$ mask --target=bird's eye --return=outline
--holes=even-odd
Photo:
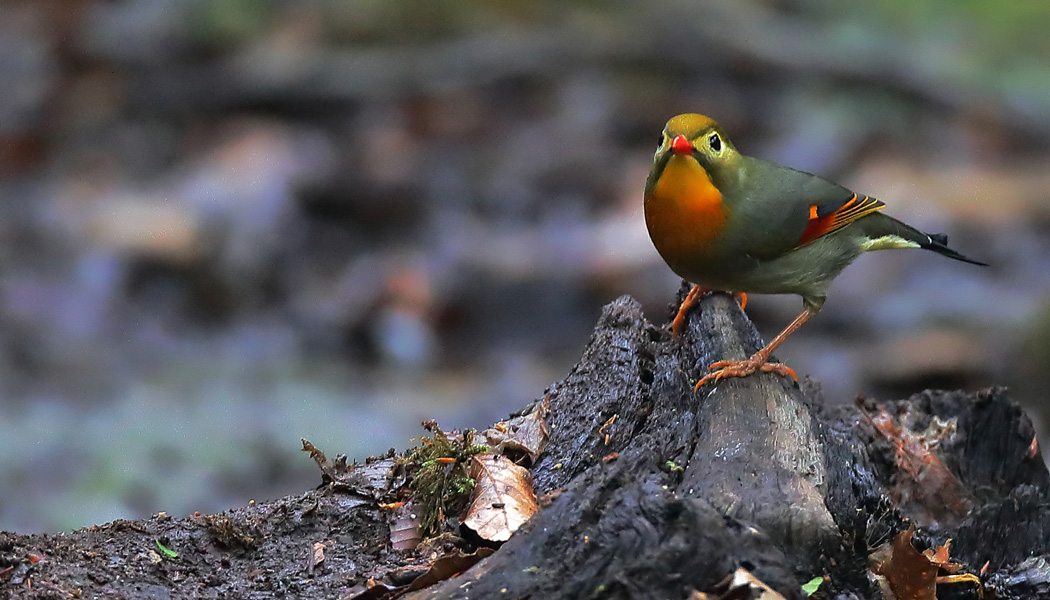
[[[715,152],[720,152],[722,149],[722,141],[717,133],[712,133],[709,139],[709,145],[711,149]]]

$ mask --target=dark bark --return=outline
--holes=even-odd
[[[755,329],[728,295],[704,297],[679,341],[646,320],[632,298],[621,298],[606,307],[578,366],[549,390],[551,441],[532,471],[536,491],[556,498],[494,554],[460,576],[415,593],[415,598],[687,598],[694,590],[706,592],[741,566],[790,599],[802,596],[799,584],[821,574],[831,577],[820,593],[843,598],[880,598],[868,580],[869,552],[908,526],[908,519],[920,526],[915,538],[920,549],[953,538],[952,559],[975,573],[987,562],[985,580],[1000,598],[1050,597],[1050,478],[1039,454],[1032,454],[1033,426],[1000,388],[976,392],[925,392],[902,401],[827,407],[816,385],[765,373],[692,390],[713,360],[745,357],[762,345]],[[401,586],[427,567],[431,550],[405,553],[389,550],[389,518],[363,488],[355,493],[329,488],[213,516],[117,523],[64,535],[23,536],[0,533],[0,594],[56,599],[74,591],[110,597],[350,597],[370,578]],[[925,440],[946,469],[916,478],[903,466],[895,440],[874,429],[881,415],[901,424],[909,434],[937,432],[936,442]],[[307,558],[314,542],[326,542],[326,560],[312,566]],[[943,592],[955,598],[976,597],[976,588],[958,583]],[[180,553],[177,558],[150,556],[158,541]],[[382,477],[370,477],[368,489],[392,485]]]
[[[825,409],[817,385],[768,374],[723,381],[693,393],[692,385],[714,360],[744,358],[762,346],[758,334],[729,295],[704,297],[680,341],[647,323],[633,300],[624,297],[607,306],[580,364],[550,392],[552,444],[533,472],[539,494],[564,486],[559,499],[482,566],[461,577],[417,594],[427,598],[507,597],[580,598],[685,598],[693,590],[704,591],[741,565],[788,598],[800,595],[799,584],[817,575],[830,574],[831,587],[844,597],[879,597],[868,581],[869,552],[908,525],[889,490],[901,477],[890,442],[877,437],[856,406]],[[918,432],[934,417],[956,422],[957,431],[938,448],[943,461],[980,500],[971,515],[960,521],[941,520],[918,532],[920,546],[956,538],[953,557],[975,572],[986,562],[1004,573],[1032,554],[1045,554],[1050,546],[1050,520],[1046,520],[1047,471],[1040,457],[1027,455],[1034,435],[1030,421],[1000,388],[977,393],[929,392],[884,407],[894,416],[911,411]],[[1048,573],[1044,566],[1027,566],[1028,574],[996,591],[1005,598]],[[607,444],[599,430],[613,415],[617,415]],[[957,586],[955,598],[976,594],[975,587]],[[602,463],[602,456],[619,453],[615,462]]]

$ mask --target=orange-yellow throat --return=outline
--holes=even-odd
[[[691,156],[675,154],[670,157],[661,175],[645,199],[644,210],[647,227],[655,247],[672,269],[679,273],[692,270],[689,266],[712,256],[723,231],[726,216],[721,194],[711,181],[705,169]]]

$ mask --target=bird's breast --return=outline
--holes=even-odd
[[[644,209],[647,228],[656,249],[672,269],[681,276],[689,278],[689,274],[704,270],[702,264],[717,255],[723,235],[727,213],[719,190],[711,181],[705,169],[693,157],[676,155],[668,160],[662,173],[646,195]]]

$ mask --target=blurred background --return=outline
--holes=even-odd
[[[651,248],[642,220],[641,193],[661,127],[676,112],[702,112],[718,119],[742,151],[824,175],[888,202],[890,213],[929,231],[950,233],[954,248],[993,265],[982,269],[918,251],[864,255],[836,281],[824,310],[777,354],[822,383],[829,402],[901,397],[930,386],[975,388],[1004,383],[1034,411],[1043,411],[1050,377],[1050,154],[1050,3],[1040,0],[1010,2],[886,0],[848,4],[827,0],[604,1],[508,0],[7,0],[0,4],[0,418],[0,529],[28,532],[66,529],[164,511],[177,516],[297,493],[320,482],[316,467],[299,449],[302,436],[329,453],[357,457],[408,445],[425,417],[449,427],[485,427],[535,398],[576,363],[602,305],[625,293],[638,297],[652,321],[665,324],[679,282]],[[768,340],[801,310],[797,297],[752,297],[748,311]]]

